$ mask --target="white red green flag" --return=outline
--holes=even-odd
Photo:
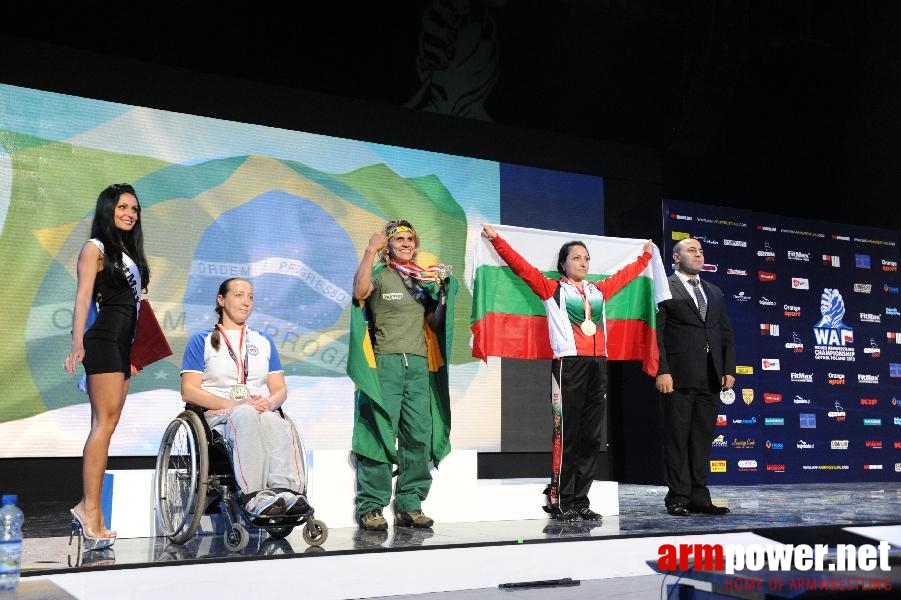
[[[489,242],[480,236],[475,249],[471,327],[473,334],[473,356],[485,360],[490,356],[527,359],[552,359],[546,315],[542,302],[497,254]],[[655,377],[659,359],[655,328],[656,304],[670,296],[666,273],[659,252],[655,246],[651,262],[641,274],[606,302],[605,312],[608,358],[612,360],[640,360],[645,372]],[[585,244],[591,258],[591,273],[587,279],[603,280],[641,255],[646,240],[585,235],[501,225],[494,225],[495,230],[522,256],[548,277],[557,279],[556,262],[561,246],[568,241],[579,240]]]

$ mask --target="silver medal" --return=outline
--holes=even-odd
[[[580,326],[581,331],[587,336],[594,336],[597,330],[597,326],[594,322],[590,320],[585,320],[587,321],[582,322]]]

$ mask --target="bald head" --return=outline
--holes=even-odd
[[[677,271],[692,277],[696,276],[703,270],[704,262],[704,252],[700,242],[694,238],[685,238],[676,243],[673,247],[673,258]]]

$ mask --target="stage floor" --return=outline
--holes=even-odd
[[[702,515],[671,517],[664,511],[665,488],[655,486],[619,485],[620,514],[597,524],[560,524],[552,520],[529,520],[436,524],[430,531],[389,527],[388,532],[368,532],[353,528],[330,528],[327,541],[320,548],[307,545],[298,529],[282,540],[271,539],[263,532],[252,532],[250,546],[240,553],[228,552],[221,535],[205,534],[179,546],[163,538],[119,539],[112,549],[78,555],[69,543],[67,505],[48,501],[44,505],[27,507],[22,582],[19,597],[92,598],[96,584],[89,585],[82,594],[51,596],[37,590],[62,579],[52,577],[76,573],[98,575],[102,572],[217,563],[235,564],[277,558],[340,557],[343,562],[366,559],[409,558],[409,551],[440,550],[508,548],[522,556],[557,548],[561,557],[577,548],[564,542],[604,541],[603,545],[577,547],[597,549],[610,564],[606,591],[618,590],[613,598],[646,598],[650,589],[660,589],[662,576],[644,572],[639,577],[631,566],[618,572],[613,557],[639,538],[671,538],[714,535],[733,536],[752,535],[786,544],[873,543],[853,533],[854,528],[884,526],[888,532],[901,530],[901,481],[834,485],[815,484],[751,486],[719,486],[712,489],[714,503],[730,506],[732,514],[718,517]],[[407,593],[405,586],[370,586],[367,594],[348,582],[348,596],[341,595],[342,580],[334,581],[327,597],[376,597]],[[460,582],[467,574],[460,574],[454,592],[447,592],[451,598],[489,597],[498,592],[497,583],[487,587],[483,577],[474,578],[472,587]],[[578,598],[590,592],[589,580],[582,585],[548,591],[533,597]],[[123,596],[144,597],[134,589],[122,590]],[[180,597],[175,587],[165,593],[171,598]],[[657,559],[656,551],[645,559]],[[171,581],[171,568],[164,577]],[[314,561],[318,568],[327,563]]]

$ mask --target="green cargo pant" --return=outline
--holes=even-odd
[[[432,478],[429,470],[431,435],[431,421],[428,365],[426,357],[408,354],[376,355],[376,361],[383,402],[389,414],[392,426],[398,441],[398,474],[395,493],[395,512],[420,510],[422,501],[427,497]],[[390,504],[393,464],[379,462],[357,455],[357,479],[356,512],[357,516],[373,510],[382,509]]]

